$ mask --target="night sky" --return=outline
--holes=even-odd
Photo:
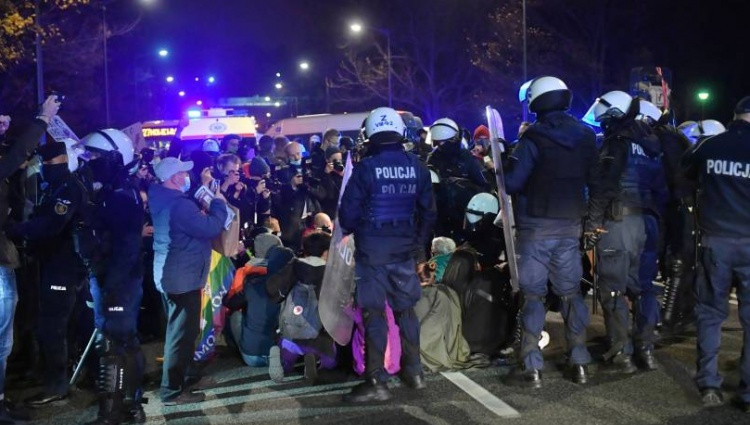
[[[112,3],[110,14],[113,21],[133,16],[138,7],[143,10],[143,19],[133,32],[110,39],[111,64],[114,68],[113,85],[117,89],[117,78],[122,78],[134,60],[152,62],[150,68],[161,81],[165,75],[175,75],[181,82],[214,75],[218,82],[208,90],[203,84],[206,95],[215,98],[230,96],[274,95],[275,72],[281,72],[287,95],[323,96],[324,78],[334,76],[343,55],[341,47],[352,40],[348,33],[348,23],[358,16],[368,25],[391,29],[395,43],[400,28],[416,20],[420,25],[431,26],[431,16],[440,10],[424,10],[428,7],[439,9],[441,4],[466,4],[464,16],[457,16],[451,26],[443,24],[439,30],[461,38],[465,29],[486,26],[488,14],[499,5],[508,3],[521,5],[521,1],[461,0],[408,1],[382,0],[377,1],[287,0],[266,1],[248,0],[154,0],[154,5],[143,7],[130,0]],[[750,94],[750,60],[744,59],[748,50],[746,39],[750,7],[747,0],[690,0],[674,1],[640,0],[624,1],[599,0],[613,8],[642,7],[645,11],[639,19],[637,32],[632,34],[639,47],[648,51],[653,63],[670,68],[674,75],[674,99],[685,119],[698,117],[695,94],[699,89],[710,90],[712,97],[705,109],[705,116],[729,122],[734,103],[743,96]],[[620,69],[610,71],[621,85],[615,88],[626,90],[630,68],[644,63],[630,63],[625,58]],[[170,58],[160,61],[154,53],[162,46],[170,50]],[[634,51],[609,51],[615,64],[617,57],[630,58]],[[303,59],[310,62],[310,72],[299,72],[298,63]],[[165,88],[165,96],[173,96],[178,86]],[[590,0],[567,0],[570,4],[585,3]],[[181,87],[190,90],[193,83],[181,83]],[[528,25],[534,25],[534,16],[530,13]],[[622,33],[629,34],[627,28],[616,28]],[[544,72],[555,76],[555,68]],[[545,0],[528,0],[543,5]],[[503,93],[510,99],[516,93]],[[467,127],[479,124],[466,121]]]

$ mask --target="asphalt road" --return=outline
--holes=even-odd
[[[558,365],[564,360],[561,345],[563,337],[560,315],[549,313],[547,326],[553,341],[545,351],[547,361],[543,388],[537,390],[520,388],[505,383],[510,367],[496,367],[426,375],[428,389],[416,392],[400,386],[396,379],[392,383],[395,399],[387,403],[351,406],[340,402],[342,396],[356,381],[307,386],[299,375],[279,384],[270,381],[266,370],[246,367],[224,347],[205,371],[217,381],[217,386],[205,391],[207,398],[204,403],[164,408],[153,391],[158,389],[156,365],[150,361],[151,377],[146,395],[152,400],[145,407],[149,424],[306,424],[475,424],[507,423],[526,424],[750,424],[750,416],[729,405],[707,411],[701,407],[698,393],[692,382],[695,359],[695,339],[692,334],[657,348],[658,370],[622,376],[595,368],[590,384],[577,385],[564,379]],[[96,411],[93,395],[88,391],[76,390],[68,400],[32,411],[38,424],[75,424],[94,419]],[[730,400],[738,384],[738,364],[742,335],[733,305],[731,319],[724,324],[721,367],[726,376],[724,388],[726,400]],[[591,352],[596,356],[604,351],[602,316],[593,316],[589,337]],[[149,361],[158,353],[159,344],[146,345]],[[8,392],[18,398],[31,391],[27,390],[22,394]]]

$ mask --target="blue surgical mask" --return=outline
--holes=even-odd
[[[185,179],[183,184],[180,190],[184,193],[188,192],[191,186],[190,176],[185,176]]]
[[[288,162],[292,165],[296,166],[300,166],[301,164],[301,159],[299,160],[291,160]]]

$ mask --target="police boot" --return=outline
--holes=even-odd
[[[534,369],[523,370],[517,369],[515,373],[511,374],[508,379],[507,383],[514,386],[538,389],[542,387],[542,375],[540,370]]]
[[[385,383],[380,382],[374,378],[368,378],[364,382],[353,387],[351,393],[343,395],[343,401],[347,403],[363,403],[379,401],[380,402],[390,400],[393,396],[393,395]]]
[[[126,361],[124,357],[115,353],[114,346],[111,341],[102,335],[97,341],[97,350],[100,354],[98,373],[96,379],[97,393],[99,406],[97,417],[94,421],[88,422],[87,425],[119,425],[122,420],[123,403],[124,399],[125,373],[125,367]]]
[[[426,388],[426,385],[422,374],[413,375],[409,375],[405,373],[401,373],[399,376],[400,380],[408,387],[412,389],[419,390]]]
[[[577,384],[584,384],[588,383],[589,377],[588,369],[586,365],[569,365],[566,372],[568,378],[573,382]]]

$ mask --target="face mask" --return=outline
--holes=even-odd
[[[51,183],[60,182],[66,178],[70,173],[67,162],[60,164],[42,164],[42,173],[45,181]]]
[[[190,176],[185,176],[185,179],[183,184],[180,189],[183,193],[184,193],[188,192],[191,186]]]
[[[299,160],[291,160],[288,162],[292,165],[296,166],[300,166],[301,164],[301,159]]]

